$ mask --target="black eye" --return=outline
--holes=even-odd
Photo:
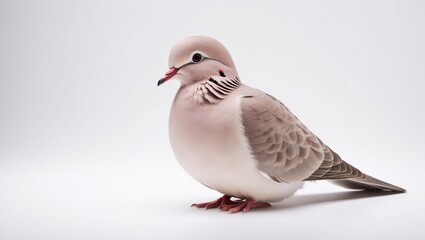
[[[203,58],[203,56],[199,53],[195,53],[192,57],[192,61],[196,63],[200,62]]]

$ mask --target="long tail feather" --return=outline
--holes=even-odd
[[[335,184],[346,188],[353,189],[378,190],[388,191],[401,192],[406,192],[406,190],[402,188],[388,183],[372,177],[367,175],[366,175],[362,178],[343,179],[341,180],[332,180],[331,182]]]

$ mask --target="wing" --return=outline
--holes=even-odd
[[[262,172],[266,174],[276,181],[283,182],[290,182],[306,180],[332,180],[333,183],[348,188],[359,189],[382,190],[404,192],[404,189],[369,176],[344,161],[301,123],[289,110],[286,106],[273,97],[260,91],[256,91],[247,96],[242,97],[241,104],[241,115],[245,132],[251,148],[252,153],[257,161],[257,168]]]
[[[325,150],[326,146],[297,119],[289,110],[286,106],[273,97],[262,92],[258,91],[248,97],[244,97],[241,101],[242,119],[245,130],[253,155],[258,162],[257,166],[260,171],[268,175],[273,179],[278,181],[285,182],[301,181],[311,176],[322,164],[325,158]]]

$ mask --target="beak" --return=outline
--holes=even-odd
[[[165,82],[170,79],[178,72],[179,68],[171,67],[165,74],[165,76],[158,81],[157,86],[159,86]]]

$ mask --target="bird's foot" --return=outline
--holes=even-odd
[[[209,202],[194,204],[192,204],[192,207],[203,208],[207,209],[216,208],[220,208],[220,206],[225,205],[229,205],[236,204],[242,200],[233,201],[231,200],[231,196],[227,195],[223,195],[223,196],[216,200]]]
[[[233,213],[242,212],[247,212],[254,208],[271,207],[271,204],[266,202],[257,202],[253,199],[251,198],[249,198],[242,201],[243,200],[233,203],[235,204],[221,205],[219,208],[219,209],[224,211],[228,211],[233,214]]]
[[[202,208],[209,209],[213,208],[217,208],[223,211],[228,211],[231,213],[243,212],[247,212],[251,210],[251,209],[265,207],[271,207],[271,203],[261,202],[256,202],[254,199],[250,198],[243,200],[237,200],[235,201],[231,200],[231,196],[225,195],[220,198],[216,200],[209,202],[194,204],[192,204],[192,207]]]

